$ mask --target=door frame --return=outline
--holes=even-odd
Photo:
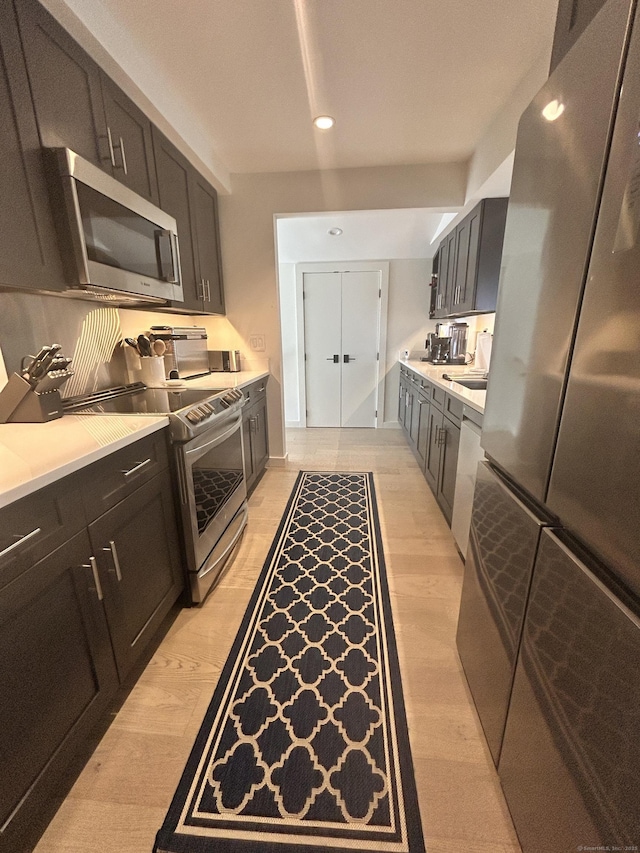
[[[377,392],[377,415],[375,421],[375,428],[380,428],[384,422],[384,411],[386,363],[387,320],[389,281],[389,261],[354,262],[350,261],[337,262],[333,261],[318,263],[299,263],[295,265],[296,279],[296,306],[297,332],[298,392],[300,411],[300,427],[307,428],[306,411],[306,385],[303,283],[304,273],[315,273],[376,272],[380,274],[381,295],[380,300],[380,315],[377,346],[378,352],[376,388]]]

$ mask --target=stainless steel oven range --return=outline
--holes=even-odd
[[[173,461],[177,480],[189,586],[192,604],[201,603],[219,577],[241,536],[248,518],[241,426],[244,395],[240,389],[212,391],[149,389],[140,383],[64,401],[65,412],[76,414],[168,415],[173,449]]]

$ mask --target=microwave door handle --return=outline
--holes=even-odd
[[[63,192],[67,214],[70,225],[72,249],[77,273],[80,284],[91,284],[88,263],[89,260],[84,237],[84,227],[76,185],[76,180],[70,176],[66,176],[63,180]]]
[[[177,261],[177,237],[171,230],[165,229],[155,229],[156,257],[162,280],[172,283],[178,283],[179,279]],[[166,257],[164,246],[168,247],[169,258]],[[167,267],[170,263],[170,272],[167,271]]]
[[[174,232],[170,232],[171,253],[172,265],[172,277],[169,282],[179,284],[180,282],[180,268],[179,253],[178,236]]]

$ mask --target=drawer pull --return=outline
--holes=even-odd
[[[29,540],[37,535],[41,532],[41,528],[38,527],[29,533],[22,536],[17,535],[19,537],[16,542],[10,545],[0,552],[0,558],[5,556]]]
[[[98,571],[97,564],[96,560],[94,556],[90,556],[89,561],[90,559],[90,564],[83,564],[83,568],[90,568],[92,572],[95,585],[95,588],[99,601],[103,601],[103,594],[99,576]]]
[[[103,547],[102,550],[111,554],[114,566],[115,572],[118,582],[122,582],[122,575],[119,560],[115,543],[112,539],[109,542],[109,547]]]
[[[147,465],[151,463],[151,458],[148,458],[141,463],[137,463],[132,469],[128,470],[122,470],[121,473],[123,473],[125,477],[129,477],[140,470]]]
[[[263,385],[258,389],[257,393],[260,393],[264,391],[265,390],[265,386]]]

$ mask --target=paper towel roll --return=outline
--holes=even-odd
[[[8,377],[6,371],[1,349],[0,350],[0,391],[7,382]]]
[[[491,333],[485,332],[481,332],[477,334],[474,368],[488,373],[490,364],[492,343],[493,337]]]

